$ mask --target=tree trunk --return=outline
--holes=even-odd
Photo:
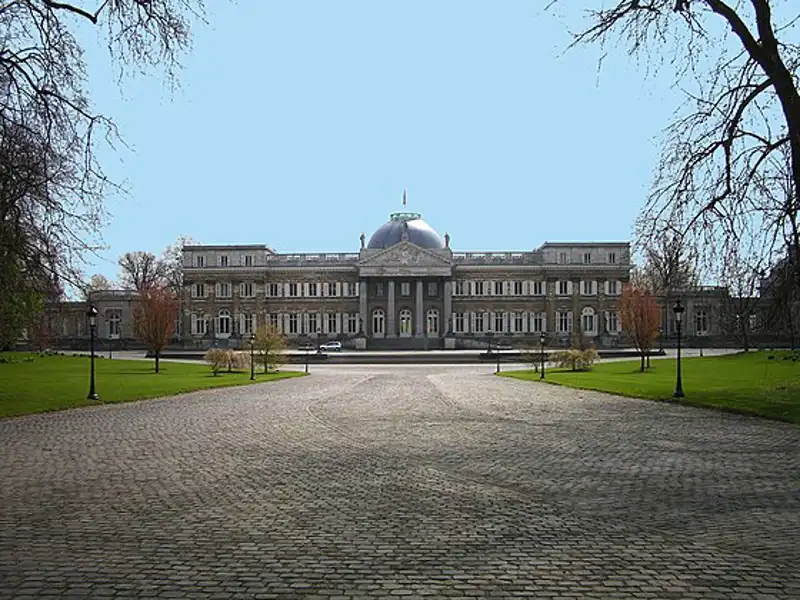
[[[640,372],[644,372],[645,368],[645,354],[643,351],[641,354],[641,361]]]
[[[159,361],[160,355],[159,351],[155,351],[155,372],[158,373],[160,368]]]

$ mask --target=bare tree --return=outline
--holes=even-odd
[[[755,240],[763,257],[781,251],[782,244],[793,250],[792,256],[800,257],[800,232],[798,225],[800,178],[800,99],[797,76],[800,65],[800,47],[795,41],[800,21],[798,2],[771,0],[611,0],[608,7],[589,11],[590,25],[576,35],[575,43],[619,43],[631,53],[643,57],[649,65],[675,67],[688,97],[676,121],[667,129],[666,140],[653,189],[637,224],[637,235],[642,242],[674,227],[698,244],[705,262],[719,266],[719,259],[746,240]],[[775,194],[774,189],[785,180],[785,193]],[[552,0],[551,8],[564,2]]]
[[[280,333],[277,327],[270,325],[263,325],[256,330],[255,349],[264,368],[266,374],[271,366],[274,370],[285,362],[285,356],[283,352],[286,346],[286,339],[284,335]]]
[[[673,230],[669,232],[664,232],[657,239],[642,247],[644,258],[644,263],[640,273],[642,281],[654,294],[670,298],[675,291],[695,287],[699,282],[697,271],[697,251],[689,245],[678,231]]]
[[[76,33],[82,22],[102,31],[122,76],[130,69],[163,68],[170,79],[174,76],[178,57],[190,43],[189,22],[196,17],[202,17],[203,0],[95,0],[80,5],[52,0],[14,0],[0,3],[0,265],[0,315],[13,311],[15,306],[32,304],[31,294],[42,294],[25,282],[42,281],[45,288],[70,284],[80,287],[83,255],[100,247],[100,230],[106,218],[101,200],[112,184],[104,173],[95,153],[100,143],[120,140],[112,119],[93,110],[86,87],[87,77],[82,49]]]
[[[620,318],[623,331],[630,337],[641,357],[641,371],[645,371],[645,361],[649,356],[659,332],[660,318],[660,311],[655,299],[646,288],[628,284],[623,287],[619,305]]]
[[[196,240],[187,235],[180,235],[176,241],[165,248],[160,258],[160,262],[163,266],[164,276],[167,284],[175,293],[179,293],[183,286],[183,247],[197,244]]]
[[[153,254],[149,252],[136,251],[123,254],[119,259],[120,273],[120,280],[124,288],[141,292],[151,287],[168,285],[166,265]]]
[[[155,360],[155,372],[159,373],[159,362],[161,352],[169,343],[173,334],[177,315],[177,300],[172,291],[163,286],[152,286],[142,290],[134,306],[134,329],[136,337],[146,345],[149,351],[153,352]]]

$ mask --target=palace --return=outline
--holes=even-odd
[[[281,254],[264,245],[191,245],[183,248],[184,294],[182,299],[181,336],[187,346],[201,348],[217,345],[239,347],[260,324],[271,323],[288,337],[290,344],[312,343],[322,340],[340,340],[345,347],[374,349],[455,348],[485,346],[487,338],[512,344],[537,343],[542,332],[546,333],[549,345],[569,345],[576,334],[587,338],[598,347],[613,347],[619,344],[620,324],[617,301],[632,269],[628,242],[590,243],[546,243],[534,250],[499,252],[461,252],[452,250],[448,233],[441,237],[417,212],[396,212],[367,239],[362,233],[358,253]]]

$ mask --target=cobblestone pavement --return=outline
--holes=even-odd
[[[320,368],[310,377],[250,387],[198,392],[170,399],[97,407],[0,421],[0,598],[385,598],[454,597],[481,598],[800,598],[800,427],[746,417],[497,378],[480,367]]]

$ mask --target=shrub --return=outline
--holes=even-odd
[[[249,354],[245,356],[245,353],[233,350],[227,350],[226,353],[227,368],[228,372],[235,370],[244,370],[245,368],[249,368]]]
[[[204,358],[205,362],[207,362],[211,368],[214,375],[216,376],[228,363],[228,353],[226,350],[218,348],[211,348],[205,353]]]
[[[594,346],[583,350],[572,348],[552,353],[550,360],[556,364],[559,368],[570,368],[574,371],[581,371],[590,369],[593,365],[597,358],[598,354]]]

